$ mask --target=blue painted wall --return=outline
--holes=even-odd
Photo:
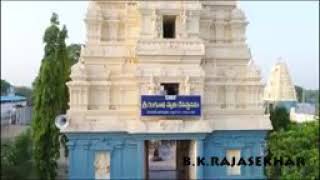
[[[252,156],[264,156],[265,142],[266,131],[215,131],[206,137],[204,144],[204,153],[206,158],[211,158],[209,157],[216,156],[220,159],[226,157],[227,150],[234,149],[239,149],[241,153],[241,157],[246,158]],[[236,179],[265,179],[264,172],[264,166],[249,166],[241,167],[241,176],[227,176],[227,166],[204,166],[204,178],[217,179],[223,179],[227,178]]]
[[[144,141],[142,140],[136,140],[132,137],[122,133],[110,134],[92,134],[88,133],[84,134],[68,134],[69,141],[68,144],[70,154],[69,159],[69,179],[94,179],[94,160],[96,151],[106,151],[110,152],[111,162],[111,172],[110,177],[116,179],[125,179],[127,178],[140,179],[144,177],[143,171],[144,153],[143,155]]]
[[[226,150],[231,149],[241,149],[241,156],[263,156],[263,147],[264,149],[266,131],[215,131],[214,133],[208,134],[143,134],[129,135],[125,133],[77,133],[67,134],[69,140],[68,145],[70,154],[69,157],[69,179],[94,179],[94,155],[96,151],[109,151],[111,156],[111,178],[116,179],[144,179],[144,141],[153,139],[178,140],[195,140],[197,145],[197,156],[209,158],[212,156],[225,157]],[[228,178],[234,179],[239,178],[251,179],[264,178],[263,171],[263,167],[246,167],[241,169],[241,176],[227,176],[226,171],[226,167],[200,166],[197,169],[197,178],[207,178],[211,179]]]

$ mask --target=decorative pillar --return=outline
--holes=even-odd
[[[248,104],[251,110],[253,106],[253,101],[252,94],[253,90],[252,92],[252,86],[247,87],[248,89],[248,97],[247,95],[248,99]]]
[[[100,42],[101,32],[102,22],[102,18],[100,15],[95,18],[96,19],[86,19],[87,31],[87,39],[88,43],[92,43],[95,44],[99,42]]]
[[[239,44],[241,41],[241,37],[240,32],[241,24],[237,21],[231,20],[231,39],[234,44]]]
[[[200,24],[199,26],[200,18],[200,11],[198,10],[193,10],[195,11],[190,11],[189,14],[189,19],[190,19],[188,23],[189,23],[188,28],[188,33],[190,37],[198,37],[199,35],[199,28]]]
[[[80,96],[78,102],[79,104],[78,105],[81,110],[87,110],[88,108],[88,100],[89,96],[88,98],[89,94],[88,85],[85,81],[84,83],[85,84],[79,87],[79,92]]]
[[[111,92],[110,94],[111,89],[110,85],[107,85],[106,88],[106,97],[105,102],[106,100],[106,106],[108,110],[110,107],[110,96]]]
[[[162,38],[163,30],[162,23],[163,19],[162,21],[162,16],[160,15],[155,14],[156,18],[155,19],[155,29],[156,33],[154,34],[155,36],[155,38]]]
[[[74,106],[75,102],[74,104],[75,99],[74,96],[74,90],[70,88],[72,87],[69,87],[69,99],[70,97],[69,104],[70,108]]]
[[[152,32],[150,31],[150,27],[152,24],[152,17],[153,19],[152,14],[153,10],[151,9],[140,9],[141,14],[142,18],[142,22],[141,37],[147,37],[152,36]]]
[[[74,169],[74,165],[73,163],[75,160],[74,161],[74,157],[73,153],[74,155],[75,144],[74,140],[69,139],[69,140],[66,145],[67,145],[69,153],[68,161],[69,161],[68,175],[69,179],[72,179],[73,177],[76,173]]]
[[[144,141],[142,140],[138,142],[137,153],[138,159],[137,163],[137,168],[138,174],[136,178],[139,179],[143,179],[145,178],[145,174],[144,174],[147,169],[146,168],[144,163],[147,158],[144,158],[144,153],[145,155],[144,150],[145,152],[144,145]]]
[[[245,29],[247,24],[246,19],[244,14],[241,9],[235,8],[231,11],[231,19],[230,23],[231,31],[232,43],[237,44],[241,44],[245,43]]]
[[[259,89],[258,92],[258,107],[261,108],[263,107],[263,97],[262,99],[263,95],[263,88],[264,87],[260,86],[257,88]]]
[[[238,31],[239,31],[239,34],[240,38],[239,36],[240,42],[241,43],[245,43],[246,38],[245,35],[245,28],[247,24],[247,22],[241,22],[241,24]]]
[[[202,20],[201,24],[202,23],[201,27],[205,30],[203,30],[204,35],[202,37],[205,39],[203,40],[209,41],[211,40],[210,33],[211,28],[212,24],[212,20]]]
[[[119,20],[117,19],[111,19],[113,20],[109,20],[107,21],[109,29],[109,37],[111,41],[116,41],[118,40]]]
[[[234,108],[235,100],[235,94],[234,87],[230,85],[227,85],[226,88],[226,107],[229,108]]]
[[[191,94],[191,90],[190,77],[188,76],[186,76],[184,84],[185,90],[185,95],[190,95]]]
[[[254,98],[254,102],[256,109],[258,107],[259,101],[259,90],[258,86],[255,86],[255,89],[254,94],[255,94]]]
[[[179,18],[180,21],[179,22],[178,29],[179,27],[178,32],[179,38],[183,38],[181,39],[187,38],[188,34],[187,36],[187,23],[188,19],[187,12],[185,9],[181,11]]]
[[[70,140],[67,145],[68,145],[70,151],[69,152],[69,178],[72,179],[83,179],[83,178],[87,179],[91,179],[92,174],[89,167],[91,166],[89,159],[89,153],[88,149],[90,145],[88,141],[86,140]]]
[[[151,76],[149,81],[148,88],[148,95],[155,95],[156,93],[156,85],[154,81],[154,77],[152,76]]]
[[[216,40],[216,42],[219,43],[223,43],[225,38],[224,39],[225,27],[225,23],[226,25],[225,18],[225,14],[223,10],[221,10],[217,12],[216,17],[215,26],[215,30],[216,36],[215,34]]]
[[[89,96],[89,88],[87,85],[84,89],[84,95],[83,96],[84,100],[83,105],[85,110],[89,109],[88,108]]]

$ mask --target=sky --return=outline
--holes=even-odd
[[[249,22],[246,34],[247,38],[247,42],[251,50],[254,62],[260,67],[264,83],[268,77],[272,67],[280,56],[287,63],[292,80],[295,84],[308,89],[319,89],[319,5],[317,1],[239,1],[237,6],[244,11]],[[84,19],[88,3],[84,1],[29,1],[25,2],[21,1],[1,1],[1,79],[5,79],[15,86],[26,86],[30,87],[38,72],[43,54],[44,45],[42,39],[45,30],[48,26],[52,12],[56,12],[59,16],[60,24],[66,24],[69,36],[66,43],[84,43],[86,31],[83,19]]]

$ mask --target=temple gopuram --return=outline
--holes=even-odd
[[[237,1],[109,1],[90,1],[85,19],[87,33],[85,44],[82,48],[79,62],[72,67],[71,80],[67,83],[70,94],[69,109],[66,115],[66,124],[60,128],[61,133],[67,134],[69,153],[69,179],[151,179],[155,177],[183,179],[260,179],[265,178],[263,166],[230,166],[220,163],[224,159],[230,160],[244,158],[265,156],[265,135],[272,127],[268,116],[264,115],[263,98],[264,89],[259,69],[254,63],[245,36],[247,22],[244,12],[237,7]],[[155,170],[162,170],[159,164],[169,162],[172,171],[166,175]]]

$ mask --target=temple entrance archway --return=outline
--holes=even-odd
[[[188,166],[184,165],[183,158],[193,156],[194,153],[192,145],[194,145],[191,140],[145,140],[145,178],[148,179],[192,179],[191,174],[194,169]]]

